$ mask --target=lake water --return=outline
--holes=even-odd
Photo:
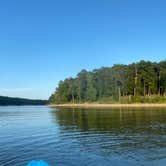
[[[27,106],[21,107],[0,107],[0,166],[24,166],[28,162],[35,159],[43,159],[53,166],[133,166],[139,166],[143,165],[152,166],[162,166],[166,165],[166,109],[162,108],[131,109],[82,109],[60,108],[51,108],[44,106]]]

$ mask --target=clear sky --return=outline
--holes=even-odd
[[[5,0],[0,2],[0,95],[4,95],[22,97],[47,99],[54,90],[60,80],[70,76],[74,76],[83,68],[90,70],[104,66],[111,66],[116,63],[124,63],[126,64],[142,60],[158,61],[166,59],[166,0]]]

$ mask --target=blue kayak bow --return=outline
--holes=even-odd
[[[51,166],[49,164],[41,160],[37,161],[33,160],[35,161],[32,161],[25,166]]]

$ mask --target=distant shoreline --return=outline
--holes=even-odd
[[[158,103],[140,103],[124,104],[94,104],[96,103],[92,104],[94,103],[89,104],[91,103],[77,104],[72,104],[68,103],[70,104],[51,104],[47,106],[54,107],[76,107],[74,108],[78,107],[81,108],[79,107],[86,108],[117,108],[121,107],[125,108],[138,107],[166,107],[166,103],[160,103],[162,104]]]
[[[20,98],[16,97],[0,96],[0,106],[29,106],[27,105],[32,106],[44,105],[48,104],[48,101],[47,100],[33,99]]]

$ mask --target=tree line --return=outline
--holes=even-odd
[[[107,99],[104,101],[116,101],[121,102],[126,98],[128,102],[133,98],[152,96],[156,96],[161,97],[166,95],[166,61],[156,62],[144,61],[143,60],[139,62],[127,65],[119,64],[114,65],[111,67],[103,67],[99,69],[95,69],[91,71],[82,70],[75,78],[68,78],[64,80],[59,82],[58,86],[55,91],[51,96],[49,100],[50,103],[66,103],[71,102],[75,103],[92,102],[102,101],[103,99]]]
[[[2,96],[0,96],[0,106],[16,105],[20,106],[21,105],[45,105],[49,102],[46,100],[37,100],[31,99],[17,98]]]

